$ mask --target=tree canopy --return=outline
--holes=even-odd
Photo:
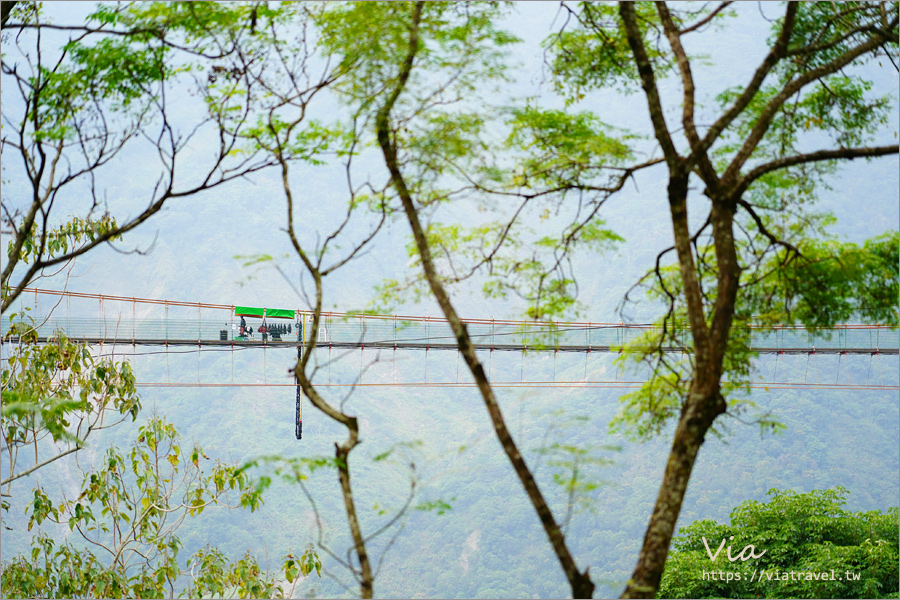
[[[895,506],[887,511],[852,512],[845,509],[847,490],[836,488],[831,490],[798,493],[790,491],[769,490],[769,502],[748,501],[733,509],[728,525],[704,519],[681,528],[674,542],[659,592],[660,597],[678,598],[781,597],[808,598],[879,598],[892,597],[897,594],[898,530],[898,511]],[[716,554],[722,539],[735,558],[747,545],[752,545],[759,558],[746,561],[729,562],[725,549]],[[748,575],[752,572],[757,575],[754,581]]]

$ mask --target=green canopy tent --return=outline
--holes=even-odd
[[[258,318],[274,318],[293,319],[295,316],[295,311],[290,309],[262,308],[243,306],[235,306],[235,316],[251,317]]]

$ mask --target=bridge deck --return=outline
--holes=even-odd
[[[90,343],[147,345],[152,346],[293,347],[302,343],[298,323],[291,323],[291,333],[263,341],[256,321],[254,335],[249,339],[239,339],[236,321],[169,319],[131,319],[61,318],[36,321],[39,338],[44,341],[61,331],[71,340]],[[475,347],[481,350],[516,351],[615,352],[624,344],[659,332],[655,326],[575,323],[561,324],[482,321],[468,321],[467,327]],[[456,350],[455,338],[446,322],[424,320],[410,321],[377,317],[350,317],[323,321],[319,327],[317,344],[322,347],[426,350]],[[883,326],[840,326],[811,334],[802,328],[754,329],[750,331],[751,348],[758,353],[899,354],[900,342],[897,331]],[[670,347],[670,351],[684,351],[689,345],[688,330],[683,330],[679,337],[684,343]],[[0,327],[0,335],[6,337],[10,323],[4,322]],[[308,340],[310,332],[306,323],[303,339]]]

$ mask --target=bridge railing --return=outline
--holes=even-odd
[[[649,325],[581,323],[542,323],[503,321],[475,320],[467,322],[468,332],[476,346],[484,348],[527,350],[550,349],[588,350],[619,347],[641,335],[659,329]],[[36,319],[38,335],[45,339],[62,332],[73,339],[123,343],[156,341],[169,342],[218,342],[237,339],[239,333],[236,319],[143,319],[71,317]],[[321,346],[342,345],[419,348],[455,347],[456,340],[448,324],[442,320],[350,316],[321,319],[316,342]],[[900,338],[896,329],[874,325],[846,325],[810,332],[800,327],[759,328],[751,330],[751,347],[768,351],[797,350],[843,350],[898,351]],[[283,342],[300,342],[299,329],[295,321],[290,334],[280,336]],[[6,337],[10,327],[10,321],[5,317],[0,324],[0,335]],[[251,341],[262,342],[258,322],[248,323],[255,328]],[[309,322],[305,321],[303,340],[310,339]],[[681,332],[688,347],[687,329]]]
[[[219,340],[223,330],[230,340],[232,335],[231,323],[220,321],[188,319],[110,319],[75,317],[64,318],[36,319],[38,336],[43,338],[55,336],[59,331],[71,338],[129,343],[135,340],[145,340],[180,341],[187,340],[206,341]],[[5,338],[10,328],[10,322],[5,318],[0,326],[0,332]]]

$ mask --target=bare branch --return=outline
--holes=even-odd
[[[81,445],[77,445],[50,458],[27,469],[0,481],[0,486],[8,484],[15,480],[28,475],[39,469],[81,449]]]
[[[823,150],[781,158],[763,164],[756,167],[739,179],[735,187],[734,195],[739,198],[756,180],[768,173],[778,170],[801,164],[842,159],[851,160],[858,158],[878,157],[898,153],[898,144],[889,146],[846,148],[840,148],[828,150]]]
[[[684,35],[690,33],[699,29],[711,22],[714,18],[726,8],[733,3],[733,0],[727,0],[720,3],[720,5],[713,10],[710,14],[694,24],[680,31],[680,35]]]

